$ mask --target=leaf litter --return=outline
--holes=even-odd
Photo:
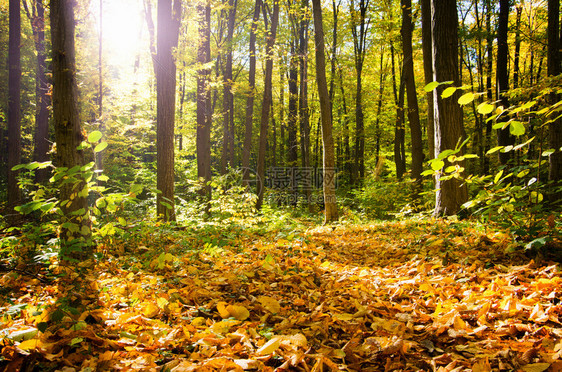
[[[4,289],[0,306],[5,314],[0,319],[0,365],[7,370],[29,370],[92,371],[96,370],[145,371],[499,371],[515,370],[533,372],[562,370],[561,273],[557,264],[526,259],[510,236],[500,232],[477,230],[473,225],[432,220],[392,222],[374,224],[314,227],[288,238],[281,235],[240,234],[221,247],[203,247],[203,241],[191,238],[187,245],[180,236],[153,247],[148,240],[134,247],[115,244],[98,247],[106,255],[84,279],[73,274],[46,284],[34,278],[6,273],[0,280]],[[87,282],[84,293],[72,292],[67,280]]]

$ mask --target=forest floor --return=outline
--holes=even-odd
[[[95,270],[78,277],[72,269],[66,277],[52,275],[65,270],[55,265],[36,269],[22,267],[2,273],[0,290],[0,368],[10,371],[26,370],[95,371],[111,370],[132,371],[456,371],[562,371],[562,275],[559,265],[543,259],[530,260],[510,235],[471,223],[429,220],[314,227],[293,234],[257,233],[240,231],[226,239],[210,240],[183,230],[170,235],[154,235],[100,244]]]

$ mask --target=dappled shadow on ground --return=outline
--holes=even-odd
[[[50,362],[52,368],[64,366],[76,369],[202,371],[227,370],[330,371],[505,370],[521,369],[537,371],[560,367],[562,328],[559,317],[562,312],[559,302],[562,280],[557,266],[537,264],[519,254],[515,244],[506,234],[490,231],[478,231],[470,224],[451,224],[440,221],[410,221],[381,224],[314,228],[301,234],[269,236],[241,235],[221,247],[202,244],[197,238],[159,241],[150,241],[150,237],[134,245],[123,243],[98,247],[105,257],[98,265],[95,279],[100,298],[87,314],[91,319],[83,328],[59,339],[61,344],[48,349],[46,343],[28,351],[38,354]],[[11,346],[19,356],[22,343],[15,341]],[[88,358],[80,359],[74,356],[88,351]],[[39,333],[34,339],[44,341],[45,334]],[[27,325],[33,325],[33,319],[26,319]],[[34,287],[38,296],[43,289]]]

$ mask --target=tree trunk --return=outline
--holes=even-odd
[[[21,55],[20,51],[21,45],[21,25],[20,0],[9,0],[9,35],[8,58],[8,138],[8,177],[7,194],[8,210],[11,216],[15,207],[21,203],[21,191],[18,185],[18,172],[11,169],[21,163],[21,100],[20,96],[21,90]],[[16,214],[14,216],[13,223],[17,220]]]
[[[24,7],[31,24],[37,56],[36,83],[36,103],[35,122],[34,145],[33,160],[39,162],[45,162],[49,160],[49,111],[50,99],[49,90],[50,88],[47,74],[45,40],[45,18],[44,5],[42,0],[33,0],[32,5],[32,11],[30,12],[27,6],[27,1],[23,2]],[[36,170],[36,181],[43,184],[49,177],[49,170],[46,168]]]
[[[434,75],[433,80],[438,82],[453,81],[454,86],[459,86],[458,61],[458,37],[457,33],[458,23],[456,5],[456,0],[431,0],[432,12],[433,67]],[[450,98],[442,98],[443,85],[434,89],[435,125],[435,156],[446,150],[455,148],[465,135],[463,125],[463,115],[461,106],[457,102],[460,94],[458,90]],[[444,180],[438,175],[436,181],[436,204],[434,214],[438,216],[456,214],[468,197],[466,185],[456,178]]]
[[[394,99],[396,107],[395,135],[394,142],[394,156],[397,178],[400,182],[403,178],[403,176],[406,171],[405,146],[405,126],[404,103],[405,86],[403,78],[404,76],[401,70],[400,72],[399,86],[397,88],[397,83],[395,65],[395,50],[393,45],[391,43],[391,59],[392,69],[393,91]]]
[[[364,130],[364,115],[362,101],[362,74],[364,61],[366,53],[366,48],[367,36],[369,25],[366,15],[369,4],[369,0],[359,0],[359,13],[357,13],[354,0],[350,2],[351,24],[354,48],[354,57],[356,73],[356,99],[355,103],[356,115],[355,146],[355,154],[353,172],[354,173],[353,180],[356,181],[364,177],[364,149],[365,145]]]
[[[310,127],[309,118],[308,95],[308,75],[307,71],[308,65],[308,34],[309,22],[307,13],[308,7],[308,0],[302,0],[301,7],[303,12],[299,27],[299,76],[300,80],[299,103],[299,116],[301,139],[301,152],[302,156],[301,161],[302,166],[305,170],[310,167]],[[311,200],[311,185],[302,184],[306,198],[306,203],[308,206],[309,212],[313,212]]]
[[[425,84],[427,85],[433,81],[432,41],[431,30],[431,0],[421,0],[422,36],[422,42],[423,60]],[[434,119],[433,92],[431,91],[426,93],[427,107],[427,126],[428,148],[429,158],[433,159],[435,152],[434,123]]]
[[[73,0],[51,0],[50,8],[53,78],[53,90],[52,94],[54,127],[55,131],[57,168],[70,170],[71,168],[84,166],[84,154],[78,147],[84,139],[81,131],[78,103],[78,90],[76,77],[75,58],[74,29],[75,25]],[[61,242],[60,256],[63,261],[84,260],[92,258],[91,224],[87,201],[88,189],[83,170],[74,175],[74,181],[66,180],[60,184],[60,195],[62,216],[60,236]]]
[[[289,79],[288,83],[289,87],[288,121],[288,143],[287,162],[289,167],[296,167],[298,162],[298,151],[297,153],[298,146],[297,131],[298,109],[298,57],[295,44],[298,44],[295,38],[291,43],[291,54],[289,64]]]
[[[246,103],[245,126],[245,132],[243,152],[242,157],[243,183],[246,188],[249,184],[250,176],[250,159],[252,140],[253,118],[255,91],[256,50],[256,35],[257,23],[259,19],[259,13],[261,9],[261,0],[256,0],[250,33],[249,50],[249,90]]]
[[[561,73],[560,43],[559,26],[559,0],[548,0],[548,50],[547,71],[549,76],[555,76]],[[556,151],[549,156],[549,180],[553,181],[555,187],[560,186],[562,175],[562,151],[559,150],[562,145],[562,120],[558,119],[549,124],[549,147]],[[554,93],[550,96],[552,105],[559,101],[560,96]],[[552,200],[558,202],[562,193],[558,191],[553,194]]]
[[[223,150],[221,164],[221,172],[224,174],[227,170],[228,165],[233,166],[234,156],[234,97],[232,92],[233,82],[233,47],[232,42],[234,30],[237,4],[237,0],[228,0],[228,15],[227,34],[225,42],[226,46],[226,58],[225,69],[223,77],[223,101],[224,129]]]
[[[514,61],[513,84],[514,89],[517,89],[519,87],[520,63],[521,35],[521,20],[523,5],[519,3],[516,7],[516,17],[515,44]]]
[[[198,178],[205,183],[199,191],[204,200],[210,200],[211,196],[211,189],[210,185],[211,177],[211,146],[210,139],[212,119],[211,114],[211,93],[209,85],[210,77],[210,68],[206,65],[211,61],[210,52],[210,18],[211,13],[210,2],[204,4],[200,4],[197,8],[200,18],[198,27],[199,38],[199,42],[197,54],[197,61],[200,66],[206,66],[199,68],[197,76],[197,125],[196,136],[197,170]]]
[[[412,156],[411,177],[415,182],[413,193],[414,199],[419,200],[420,196],[422,179],[421,175],[423,168],[423,162],[424,156],[423,152],[422,135],[419,116],[419,110],[414,75],[412,44],[412,37],[413,27],[411,11],[411,0],[401,0],[402,10],[403,14],[401,31],[403,50],[403,71],[406,88],[408,107],[408,118],[411,135]]]
[[[493,99],[492,86],[493,62],[493,33],[491,24],[491,20],[493,9],[492,10],[491,0],[485,0],[486,8],[486,73],[486,84],[487,100],[492,103]],[[485,149],[491,147],[492,135],[492,120],[486,120],[485,139]],[[488,157],[484,157],[484,165],[483,174],[488,174],[490,165]]]
[[[323,189],[325,209],[325,224],[332,222],[337,221],[338,215],[335,191],[335,181],[336,177],[335,170],[334,144],[332,134],[332,128],[331,105],[326,77],[324,37],[321,8],[321,0],[312,0],[316,51],[316,77],[318,88],[322,125],[323,153]]]
[[[263,203],[265,174],[265,164],[268,124],[269,109],[271,104],[272,90],[273,56],[273,49],[275,41],[279,15],[279,3],[275,1],[274,5],[270,31],[267,37],[266,52],[265,56],[266,60],[265,64],[266,66],[263,98],[261,111],[259,147],[257,169],[257,189],[258,197],[256,205],[256,209],[260,209]]]
[[[174,137],[176,81],[176,67],[172,51],[178,45],[179,29],[181,18],[181,0],[165,0],[158,0],[157,43],[157,63],[156,67],[157,93],[157,191],[157,217],[166,221],[175,221],[174,192]]]
[[[496,75],[497,77],[496,98],[501,101],[501,105],[505,108],[509,108],[509,101],[507,95],[509,88],[508,62],[509,52],[507,39],[508,35],[508,22],[510,7],[510,0],[499,0],[500,6],[497,41],[498,42]],[[497,136],[499,146],[506,146],[514,144],[514,139],[510,132],[509,127],[502,129],[498,129]],[[507,152],[499,151],[499,161],[504,166],[511,158],[512,152]],[[507,120],[507,116],[503,114],[499,121]]]

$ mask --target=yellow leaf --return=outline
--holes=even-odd
[[[226,309],[230,314],[233,317],[238,320],[244,320],[248,318],[250,314],[248,310],[243,306],[239,305],[230,305],[226,307]]]
[[[151,302],[146,305],[143,310],[143,315],[147,317],[148,318],[152,318],[158,315],[160,311],[159,307],[155,304]]]
[[[535,363],[531,364],[528,364],[519,368],[524,371],[527,372],[542,372],[546,370],[550,367],[550,363]]]
[[[222,301],[218,303],[217,304],[217,310],[219,313],[219,314],[223,319],[228,318],[231,316],[228,310],[227,309],[227,303]]]
[[[20,349],[27,351],[33,350],[40,346],[41,343],[39,339],[30,339],[25,341],[24,341],[17,345]]]
[[[169,301],[166,299],[162,297],[158,297],[157,300],[157,304],[160,309],[164,309],[167,304],[168,306]]]
[[[280,339],[278,338],[274,338],[272,339],[266,343],[256,351],[256,354],[260,356],[265,355],[271,354],[272,353],[278,349],[280,345]]]
[[[281,308],[279,302],[275,299],[271,297],[267,296],[258,296],[258,302],[267,310],[275,314],[280,312]]]

